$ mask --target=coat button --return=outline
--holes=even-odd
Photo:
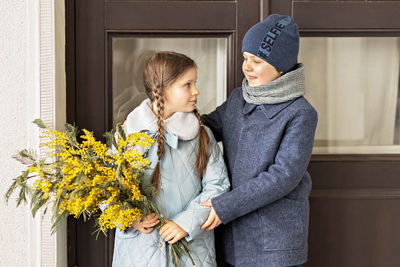
[[[162,247],[162,243],[160,241],[157,245],[158,247]]]

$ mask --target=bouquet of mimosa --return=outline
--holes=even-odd
[[[144,170],[151,164],[146,158],[149,147],[153,144],[154,140],[145,133],[135,133],[126,136],[122,127],[118,124],[115,131],[104,133],[107,143],[95,140],[93,133],[84,129],[79,142],[77,128],[67,123],[65,132],[56,131],[47,127],[40,119],[33,121],[41,130],[41,146],[46,147],[49,152],[45,159],[38,158],[34,152],[24,149],[13,157],[28,167],[15,179],[5,195],[7,202],[15,190],[19,189],[17,200],[17,206],[29,199],[33,217],[42,207],[45,212],[51,205],[53,222],[52,233],[56,231],[62,221],[71,215],[76,218],[83,217],[85,221],[91,218],[100,211],[100,205],[108,207],[96,217],[97,235],[100,231],[106,234],[108,230],[118,227],[119,231],[124,231],[138,218],[155,213],[160,221],[158,228],[165,224],[165,220],[157,208],[150,200],[152,195],[156,193],[156,189],[151,186],[144,186],[142,182]],[[175,266],[179,266],[178,259],[182,254],[186,254],[192,259],[185,240],[181,240],[171,246],[172,259]]]

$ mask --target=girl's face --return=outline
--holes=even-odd
[[[173,113],[178,112],[192,112],[195,108],[197,101],[197,96],[199,95],[199,91],[196,86],[197,78],[197,69],[193,67],[187,70],[172,84],[164,89],[164,119],[169,118]]]
[[[250,86],[259,86],[267,83],[276,79],[282,75],[282,72],[280,72],[274,67],[265,61],[257,57],[252,54],[247,52],[243,52],[244,62],[243,60],[242,70],[244,74],[247,79]]]

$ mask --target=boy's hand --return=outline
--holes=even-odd
[[[203,202],[199,204],[203,206],[211,207],[211,209],[209,215],[207,219],[201,227],[202,230],[212,230],[218,226],[222,223],[212,206],[211,201],[206,201],[208,202]]]
[[[148,234],[152,232],[154,228],[153,227],[157,225],[159,222],[159,221],[155,213],[152,213],[144,218],[142,222],[141,223],[141,218],[138,218],[132,223],[131,227],[136,229],[145,234]]]
[[[166,219],[166,223],[160,228],[159,233],[162,238],[167,242],[170,244],[173,244],[180,240],[188,235],[188,233],[179,226],[179,225],[172,221]]]

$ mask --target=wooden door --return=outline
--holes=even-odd
[[[66,0],[66,16],[67,83],[67,122],[76,124],[80,128],[84,128],[94,131],[95,138],[100,138],[103,132],[111,129],[113,124],[113,73],[112,68],[113,42],[114,38],[160,38],[222,38],[226,40],[227,47],[226,82],[226,95],[240,84],[243,77],[241,70],[241,41],[247,29],[261,19],[262,2],[254,0],[220,1],[142,1],[130,0],[126,1],[104,0]],[[108,238],[100,235],[98,241],[90,234],[93,230],[93,224],[69,218],[68,223],[68,265],[81,267],[104,266],[111,266],[113,247],[113,234],[111,231]]]
[[[291,15],[299,25],[301,37],[400,36],[400,1],[352,1],[254,0],[220,1],[164,1],[66,0],[67,66],[67,121],[80,127],[93,130],[97,138],[112,127],[112,39],[119,36],[154,37],[221,37],[227,39],[227,93],[240,84],[243,77],[241,70],[241,41],[247,29],[270,14],[275,13]],[[400,222],[400,154],[313,154],[309,168],[313,182],[313,189],[310,198],[309,260],[306,266],[324,267],[335,266],[400,266],[400,254],[396,253],[400,243],[398,226]],[[68,222],[68,266],[111,266],[113,242],[113,233],[107,238],[100,236],[96,242],[92,235],[92,224],[70,218]]]
[[[389,267],[400,266],[400,254],[396,252],[400,244],[399,235],[400,212],[398,208],[400,204],[400,148],[393,154],[370,154],[366,153],[358,154],[313,154],[308,170],[312,175],[313,187],[310,197],[309,258],[306,267],[361,266],[378,267],[382,266]],[[299,25],[301,38],[314,37],[344,37],[348,38],[359,37],[400,37],[400,1],[336,1],[270,0],[268,4],[269,12],[291,15]],[[326,123],[319,118],[319,124]],[[376,88],[376,90],[385,90],[385,88]]]

